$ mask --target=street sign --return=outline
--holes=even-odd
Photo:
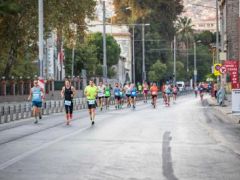
[[[221,66],[220,70],[219,70],[221,74],[225,74],[227,72],[227,68],[225,66]]]
[[[238,72],[239,64],[238,64],[239,62],[235,60],[228,60],[224,62],[224,66],[226,67],[227,71],[228,72],[229,72],[232,85],[232,89],[238,89],[239,87],[239,83]]]
[[[216,76],[220,76],[221,74],[220,69],[222,66],[222,64],[214,64],[214,75]]]

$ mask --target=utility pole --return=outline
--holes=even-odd
[[[135,85],[135,27],[133,24],[133,30],[132,45],[132,54],[133,52],[132,57],[132,65],[133,67],[132,72],[133,82]]]
[[[176,37],[174,34],[174,63],[173,76],[173,81],[175,87],[176,84]]]
[[[71,71],[72,75],[71,73],[72,79],[74,75],[74,66],[75,62],[74,64],[75,60],[75,48],[73,44],[72,55],[72,73]]]
[[[219,63],[219,20],[218,5],[218,0],[216,0],[216,62]]]
[[[39,17],[39,76],[42,77],[43,77],[43,53],[44,49],[43,45],[44,47],[43,40],[43,0],[38,0],[38,9],[39,13],[38,11]]]
[[[197,68],[196,65],[197,67],[196,62],[196,42],[194,42],[194,87],[198,86],[197,85]]]
[[[103,76],[106,81],[107,77],[107,64],[106,49],[106,12],[105,1],[103,1]]]
[[[145,66],[145,24],[142,24],[142,76],[143,82],[146,81],[146,77]]]

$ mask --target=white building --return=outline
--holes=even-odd
[[[131,37],[131,33],[130,35],[128,26],[119,26],[107,24],[106,27],[106,33],[112,35],[119,45],[121,50],[120,58],[119,60],[118,67],[115,66],[117,76],[116,79],[123,83],[128,80],[132,80],[132,52],[131,43],[132,45]],[[101,32],[102,34],[103,30],[103,26],[101,24],[102,22],[97,21],[93,21],[89,23],[92,24],[96,24],[96,26],[90,26],[88,29],[89,33]]]

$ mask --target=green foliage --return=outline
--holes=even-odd
[[[0,76],[5,76],[8,78],[13,75],[16,76],[28,73],[32,75],[37,74],[36,67],[36,61],[38,57],[37,53],[38,49],[38,1],[32,0],[27,1],[25,0],[7,0],[0,2],[0,42],[2,42],[0,45]],[[86,17],[91,17],[94,11],[96,0],[71,0],[60,2],[57,0],[48,0],[44,2],[44,21],[45,37],[47,37],[48,33],[52,31],[57,31],[58,39],[65,35],[64,39],[68,42],[72,39],[73,30],[69,27],[73,22],[77,25],[83,24]],[[79,40],[82,36],[84,28],[81,26],[77,26],[78,38]]]
[[[150,81],[154,81],[155,82],[159,81],[164,78],[164,74],[166,73],[167,69],[167,68],[166,64],[161,63],[161,61],[159,60],[157,60],[156,63],[154,63],[151,67],[149,72],[148,73],[148,77]]]
[[[88,70],[87,71],[88,75],[91,76],[102,76],[103,74],[103,47],[103,38],[101,33],[94,33],[86,36],[84,43],[78,44],[75,51],[75,55],[74,72],[75,76],[80,74],[82,69]],[[108,35],[106,39],[107,41],[107,57],[108,73],[108,77],[113,77],[116,73],[112,67],[113,65],[117,64],[119,59],[120,53],[120,48],[116,41],[112,36]],[[65,54],[66,58],[65,65],[67,75],[71,75],[72,61],[72,49],[66,48]]]
[[[146,72],[150,71],[151,67],[156,61],[157,59],[161,59],[162,63],[166,64],[168,60],[171,56],[171,42],[175,33],[174,23],[176,20],[178,15],[182,13],[183,7],[180,0],[150,0],[146,1],[126,0],[114,0],[115,9],[117,15],[114,20],[115,23],[148,23],[151,25],[145,27],[145,42],[146,56],[145,60],[146,64]],[[136,26],[135,29],[135,43],[134,41],[135,49],[136,75],[137,81],[141,81],[142,73],[142,31],[141,26]],[[151,72],[149,77],[152,77],[154,73]],[[130,6],[130,9],[125,9]],[[130,29],[131,34],[133,29]]]
[[[201,41],[202,44],[206,45],[210,45],[210,44],[215,42],[214,39],[215,41],[215,37],[213,33],[209,31],[203,31],[202,33],[198,34],[196,34],[195,38],[197,41]]]

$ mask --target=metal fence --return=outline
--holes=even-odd
[[[32,106],[31,102],[23,102],[23,103],[7,105],[1,105],[0,108],[0,124],[11,122],[32,117]],[[65,109],[63,100],[51,100],[43,103],[43,107],[42,110],[44,115],[48,115],[50,114],[63,112]],[[73,103],[74,109],[75,110],[87,109],[87,102],[86,98],[75,98],[77,99],[73,99]],[[185,92],[180,92],[179,95],[183,95],[191,93],[193,91],[183,91]],[[111,97],[110,101],[110,105],[114,105],[115,103],[114,97]],[[143,95],[138,95],[137,100],[138,101],[144,100],[143,99]],[[162,95],[160,92],[158,98],[162,97]]]

